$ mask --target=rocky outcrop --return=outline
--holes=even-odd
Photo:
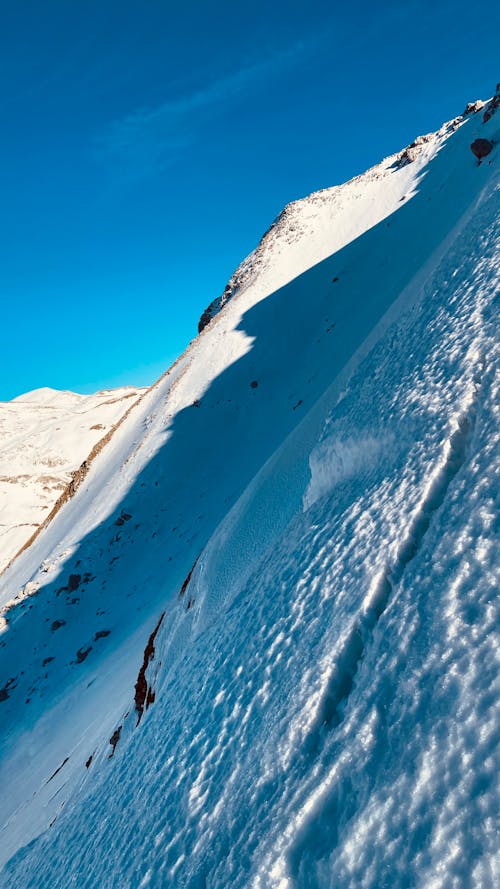
[[[401,153],[398,157],[395,165],[400,168],[415,161],[420,154],[424,145],[433,139],[434,134],[427,134],[418,137],[408,146]]]
[[[198,333],[200,333],[210,322],[214,316],[218,313],[228,299],[229,300],[234,294],[231,284],[227,284],[225,289],[222,295],[216,298],[205,310],[201,316],[198,325]]]
[[[303,202],[299,200],[288,204],[278,215],[263,235],[257,247],[240,265],[231,277],[222,294],[213,301],[205,310],[200,318],[198,325],[199,334],[236,294],[256,278],[268,252],[270,244],[276,236],[281,237],[289,231],[294,231],[294,225],[292,221],[295,214],[295,209]]]
[[[237,272],[232,277],[226,286],[223,294],[215,299],[205,310],[200,318],[198,325],[198,334],[202,331],[219,312],[224,306],[235,294],[238,290],[240,285]]]
[[[162,612],[157,624],[149,638],[144,653],[143,662],[139,672],[135,687],[134,699],[137,716],[136,727],[140,723],[144,710],[148,708],[155,700],[155,693],[153,687],[149,684],[146,676],[146,672],[150,662],[155,656],[155,639],[164,618],[165,612]]]
[[[469,116],[478,112],[483,108],[485,103],[481,100],[476,100],[476,101],[468,103],[463,113],[462,112],[462,117]]]
[[[112,735],[110,739],[109,738],[109,743],[112,747],[112,751],[108,758],[111,759],[114,755],[118,742],[119,742],[123,726],[119,725]],[[92,755],[86,763],[86,767],[89,767],[92,759]]]
[[[479,162],[485,157],[489,155],[493,148],[493,141],[483,138],[478,138],[471,143],[470,148],[472,152]]]
[[[500,107],[500,83],[497,83],[495,95],[493,97],[487,105],[483,115],[483,122],[486,123],[495,113],[498,107]]]

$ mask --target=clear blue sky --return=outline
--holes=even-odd
[[[158,0],[0,0],[0,106],[2,126],[0,145],[0,301],[1,309],[0,400],[43,385],[86,392],[113,385],[151,383],[196,333],[198,318],[286,202],[347,179],[462,111],[466,101],[492,94],[497,78],[499,16],[496,2],[427,1],[342,3],[313,0],[253,0],[252,4]]]

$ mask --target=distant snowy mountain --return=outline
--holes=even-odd
[[[202,332],[166,374],[142,396],[94,459],[75,493],[0,578],[0,810],[0,887],[60,887],[277,887],[388,887],[498,887],[499,705],[497,512],[499,356],[495,300],[500,289],[498,147],[500,116],[494,101],[468,107],[467,113],[348,183],[289,205],[202,319]],[[480,163],[469,148],[479,138],[491,147]]]
[[[94,449],[107,437],[144,390],[131,387],[125,387],[88,396],[45,388],[33,391],[7,402],[0,402],[0,571],[1,573],[22,547],[26,545],[51,513],[59,499],[63,497],[78,470]]]

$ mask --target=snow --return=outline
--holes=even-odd
[[[249,289],[253,303],[267,296],[356,239],[366,231],[392,214],[398,203],[411,197],[426,166],[439,150],[450,129],[451,124],[447,124],[416,152],[416,164],[398,170],[398,176],[393,175],[399,156],[395,154],[387,158],[380,164],[345,184],[316,192],[303,199],[290,203],[275,220],[257,247],[240,265],[230,280],[223,295],[212,303],[208,310],[211,316],[215,316],[234,294]]]
[[[0,647],[2,826],[0,830],[0,886],[263,887],[495,887],[500,877],[498,846],[498,561],[495,544],[498,455],[498,343],[494,303],[498,290],[498,158],[477,167],[468,146],[478,133],[498,141],[498,117],[483,125],[478,113],[431,136],[414,162],[399,169],[391,159],[355,181],[292,205],[300,241],[286,246],[275,226],[261,252],[248,259],[240,288],[167,374],[145,394],[99,455],[77,493],[0,579],[0,602],[6,603]],[[153,698],[138,724],[134,694],[147,651],[147,683]]]
[[[42,523],[69,482],[72,476],[97,443],[116,424],[144,390],[131,387],[104,391],[88,396],[46,387],[19,396],[8,402],[0,402],[0,574]]]

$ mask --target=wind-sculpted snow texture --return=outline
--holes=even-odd
[[[2,762],[2,887],[239,887],[295,889],[306,887],[492,889],[500,883],[498,848],[499,701],[497,580],[498,348],[495,298],[499,290],[499,180],[496,148],[489,163],[477,167],[468,147],[477,132],[498,140],[494,116],[485,126],[477,114],[426,143],[418,160],[390,173],[410,197],[401,203],[393,181],[393,211],[278,291],[263,295],[258,279],[236,294],[171,371],[143,398],[54,523],[5,575],[3,593],[10,601],[0,642]],[[137,688],[148,705],[137,719]]]

